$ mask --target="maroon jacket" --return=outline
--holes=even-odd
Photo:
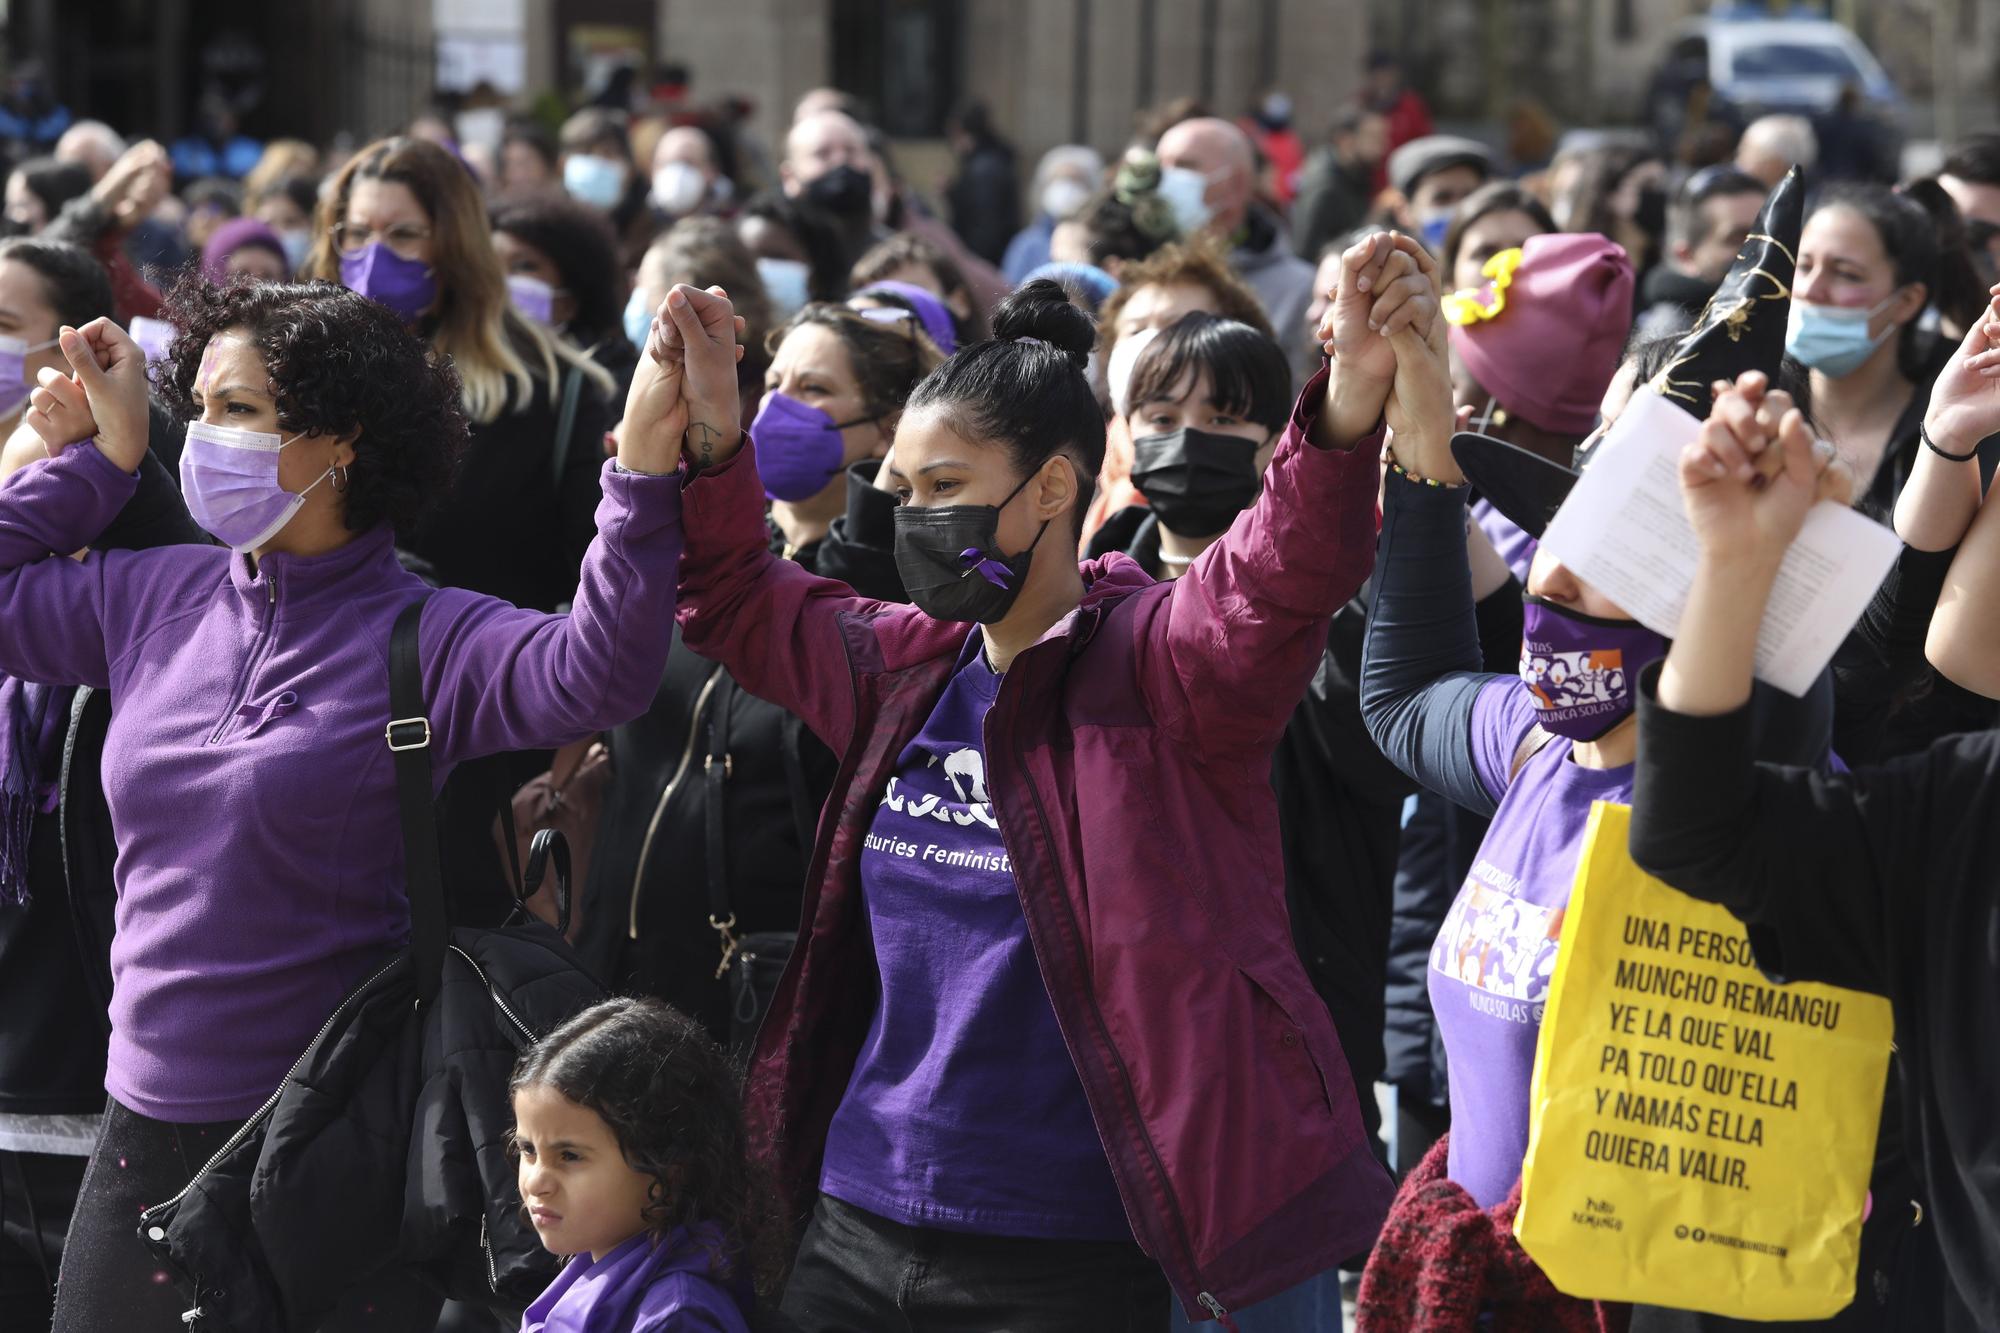
[[[1301,424],[1324,395],[1324,375],[1309,385],[1252,509],[1176,583],[1156,584],[1123,555],[1086,563],[1082,605],[1012,662],[985,725],[988,786],[1016,877],[1030,938],[1137,1240],[1160,1264],[1191,1317],[1264,1299],[1367,1249],[1383,1221],[1394,1186],[1366,1144],[1353,1086],[1325,1006],[1312,989],[1291,941],[1270,772],[1272,751],[1323,653],[1329,617],[1365,582],[1373,559],[1378,440],[1338,453],[1306,445]],[[791,1217],[803,1217],[815,1196],[826,1135],[871,1019],[878,983],[860,896],[861,842],[904,746],[920,731],[950,676],[970,626],[936,621],[909,606],[874,602],[769,554],[761,487],[748,444],[740,456],[686,486],[680,614],[688,647],[727,666],[744,687],[796,713],[842,757],[806,876],[801,937],[756,1045],[745,1096],[751,1134],[777,1172]]]

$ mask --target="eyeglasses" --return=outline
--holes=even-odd
[[[349,255],[357,253],[373,242],[380,241],[396,254],[407,259],[419,258],[424,244],[432,235],[431,228],[412,224],[396,224],[382,231],[363,225],[343,222],[332,226],[331,235],[338,252]]]

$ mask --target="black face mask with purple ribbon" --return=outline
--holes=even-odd
[[[895,561],[910,601],[928,616],[941,621],[991,624],[1003,619],[1013,605],[1028,574],[1033,553],[1048,525],[1046,521],[1026,548],[1012,556],[1001,555],[997,547],[998,516],[1035,474],[1030,472],[999,505],[899,506],[895,511]]]
[[[1595,741],[1634,713],[1637,682],[1641,669],[1666,655],[1669,640],[1636,621],[1589,616],[1536,597],[1526,597],[1519,676],[1536,707],[1536,723],[1547,732],[1576,741]]]

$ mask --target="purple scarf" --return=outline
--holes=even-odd
[[[53,811],[57,805],[60,749],[67,712],[68,690],[0,675],[0,905],[27,906],[29,899],[29,844],[36,815]]]

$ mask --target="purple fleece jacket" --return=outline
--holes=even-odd
[[[114,711],[104,755],[104,784],[117,838],[117,902],[107,1091],[128,1108],[168,1122],[217,1121],[247,1117],[275,1087],[336,1004],[367,967],[408,936],[408,912],[390,751],[387,649],[395,616],[424,589],[398,562],[386,526],[318,558],[271,555],[257,565],[220,547],[184,546],[90,554],[80,562],[50,554],[86,547],[132,495],[136,482],[88,444],[15,474],[0,491],[0,671],[35,681],[109,689]],[[437,783],[460,761],[493,752],[556,746],[638,716],[652,699],[669,649],[681,539],[679,478],[631,475],[606,466],[594,541],[569,616],[546,616],[463,590],[440,590],[424,610],[419,637]]]

